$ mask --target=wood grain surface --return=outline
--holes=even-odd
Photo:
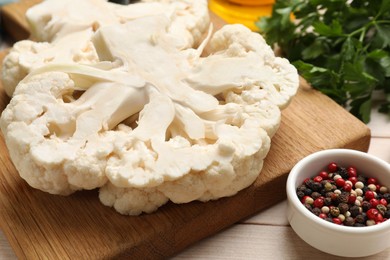
[[[19,259],[76,259],[137,258],[148,259],[165,258],[180,251],[189,245],[221,230],[244,218],[271,206],[285,198],[285,184],[289,171],[298,160],[315,151],[331,148],[347,148],[367,151],[371,133],[366,126],[330,99],[311,88],[302,79],[300,89],[288,108],[282,112],[282,124],[273,139],[271,149],[265,161],[264,168],[253,185],[231,197],[205,203],[195,202],[179,205],[168,203],[152,214],[133,217],[120,215],[112,209],[104,206],[99,202],[97,190],[79,192],[67,197],[51,195],[29,187],[19,176],[10,160],[3,138],[0,138],[0,225]],[[0,112],[10,100],[0,87]],[[16,17],[8,13],[19,12],[23,9],[2,9],[4,17]],[[16,28],[24,27],[18,23],[19,16],[10,23],[19,24]],[[3,19],[4,24],[9,21]]]

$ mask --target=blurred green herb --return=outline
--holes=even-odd
[[[373,92],[378,92],[383,98],[380,104],[379,111],[390,115],[390,0],[276,0],[271,16],[262,18],[256,23],[271,46],[278,45],[282,51],[282,55],[289,59],[297,68],[300,74],[314,87],[330,97],[342,106],[349,108],[351,113],[367,124],[370,120]]]

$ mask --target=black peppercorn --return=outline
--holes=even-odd
[[[349,210],[351,214],[351,217],[356,217],[360,212],[359,207],[355,205],[351,207],[350,208]]]
[[[338,217],[340,213],[340,211],[338,207],[334,207],[330,210],[330,214],[335,217]]]
[[[311,195],[313,191],[311,189],[307,188],[304,190],[305,195],[310,196]]]
[[[327,192],[323,187],[319,192],[321,195],[321,196],[325,197]]]
[[[311,188],[311,187],[314,182],[314,180],[310,179],[305,182],[306,186],[306,187]]]
[[[357,178],[357,180],[362,182],[365,183],[366,182],[366,178],[364,176],[360,175],[358,175]]]
[[[309,187],[314,191],[319,191],[321,190],[323,186],[322,187],[321,183],[315,182]]]
[[[310,204],[306,203],[304,205],[311,213],[312,211],[312,206]]]
[[[362,214],[358,214],[355,218],[355,222],[364,224],[366,220],[366,217]]]
[[[384,195],[383,193],[383,198],[386,199],[386,200],[389,204],[387,205],[390,205],[390,197],[390,193],[385,193]]]
[[[302,191],[297,191],[297,195],[300,200],[305,196],[304,192]]]
[[[333,223],[333,222],[332,218],[328,218],[330,217],[324,219],[327,221]]]
[[[348,211],[349,207],[347,203],[341,202],[343,203],[339,203],[338,207],[341,214],[344,214]]]
[[[342,192],[338,197],[338,199],[337,199],[339,203],[347,203],[349,198],[349,193],[347,192]]]
[[[354,218],[350,217],[346,217],[343,223],[344,223],[345,226],[352,226],[356,223],[355,222]]]
[[[385,218],[390,218],[390,210],[387,210],[384,215]]]
[[[361,223],[356,223],[355,222],[354,227],[364,227],[365,225]]]
[[[332,199],[328,197],[324,199],[324,204],[325,206],[329,206],[332,205]]]
[[[348,172],[345,168],[341,167],[340,167],[337,172],[338,172],[339,175],[344,179],[348,179],[349,175],[348,177]]]
[[[325,197],[328,198],[332,198],[333,193],[334,192],[330,191],[326,193]]]
[[[315,208],[312,209],[312,211],[316,216],[317,214],[317,216],[321,214],[322,212],[320,208],[315,207]]]
[[[314,200],[322,196],[321,195],[320,193],[315,191],[316,192],[312,192],[311,196]]]
[[[361,205],[363,212],[364,212],[368,211],[371,207],[371,203],[367,201],[363,201],[361,204]]]

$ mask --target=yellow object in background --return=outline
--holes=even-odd
[[[259,17],[266,16],[270,16],[272,12],[272,7],[275,0],[209,0],[209,9],[228,23],[232,24],[235,23],[239,23],[244,25],[254,31],[259,31],[258,27],[256,27],[255,22],[258,21]]]
[[[271,5],[276,1],[272,0],[227,0],[227,2],[230,2],[242,5],[250,5],[254,6],[267,5]]]

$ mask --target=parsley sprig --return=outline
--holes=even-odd
[[[256,23],[270,45],[278,45],[282,51],[282,55],[289,59],[297,68],[300,74],[314,87],[330,97],[341,105],[348,108],[351,113],[366,123],[370,121],[373,99],[373,92],[382,97],[379,105],[379,111],[390,115],[390,0],[276,0],[271,16],[262,18]]]

